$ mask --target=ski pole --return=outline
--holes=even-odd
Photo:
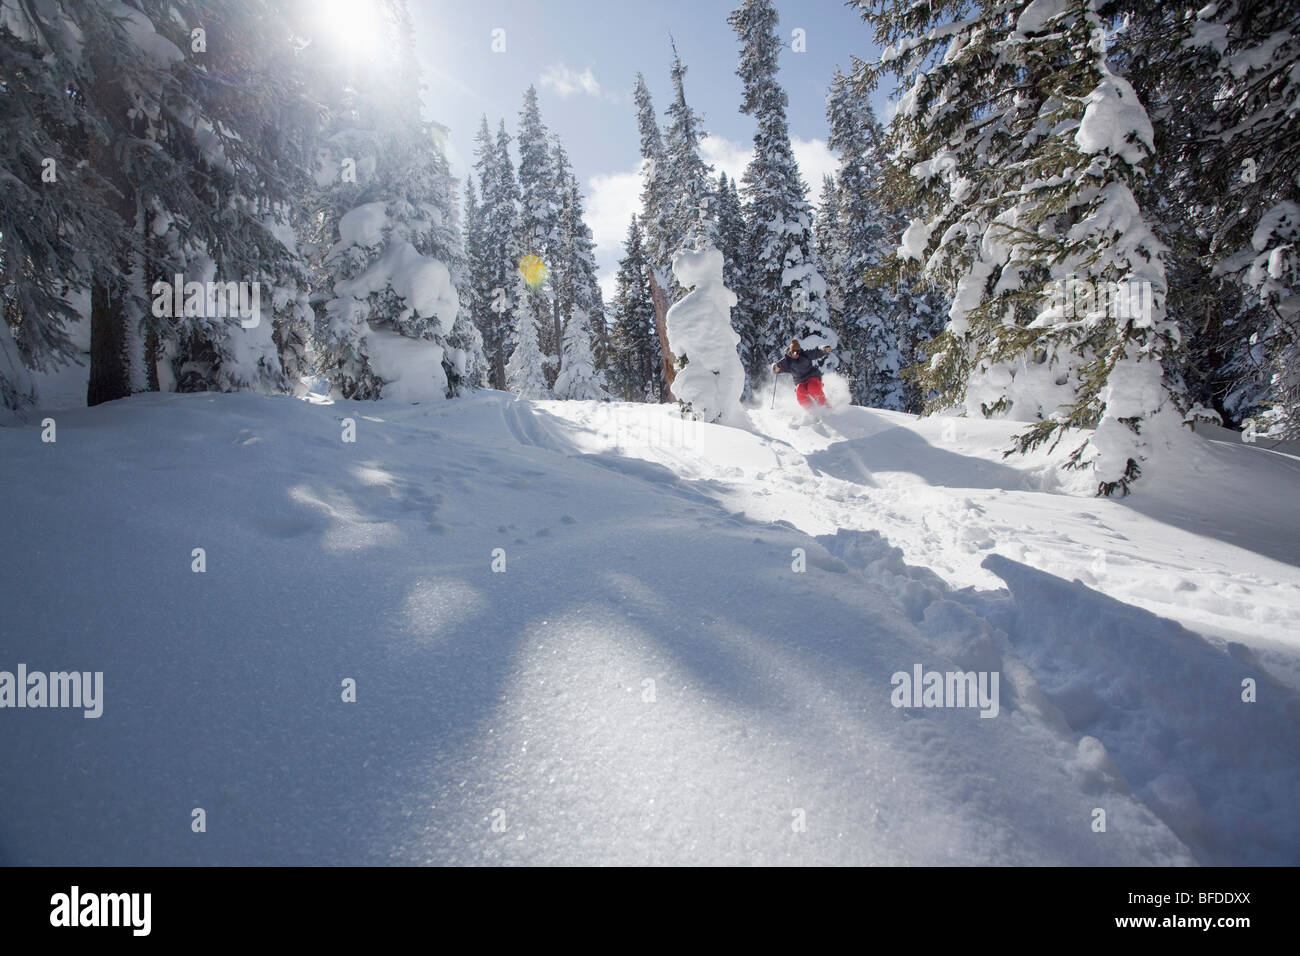
[[[777,385],[777,376],[778,375],[774,374],[774,381],[772,397],[770,405],[770,409],[774,409],[774,402]]]

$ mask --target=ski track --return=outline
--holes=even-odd
[[[106,671],[105,715],[10,710],[0,741],[0,845],[8,863],[533,863],[1148,864],[1297,863],[1300,837],[1290,811],[1299,783],[1292,645],[1229,628],[1207,640],[1126,597],[1130,574],[1158,613],[1168,608],[1151,581],[1272,589],[1288,565],[1255,561],[1232,577],[1228,544],[1207,572],[1191,573],[1181,562],[1194,544],[1170,532],[1157,556],[1136,553],[1147,524],[1124,505],[1043,493],[1040,465],[1018,470],[937,446],[907,417],[850,408],[829,416],[822,435],[756,411],[752,430],[673,423],[671,408],[524,401],[486,392],[445,405],[313,404],[248,396],[148,396],[60,415],[58,445],[41,446],[35,426],[0,430],[11,486],[0,515],[17,545],[0,558],[7,610],[0,634],[15,662]],[[1000,712],[892,707],[890,676],[913,668],[1000,672]],[[1290,629],[1300,600],[1290,591],[1256,608],[1263,624]],[[1245,709],[1236,698],[1241,672],[1259,675],[1261,703]],[[1168,690],[1163,674],[1203,692],[1189,702]],[[974,478],[978,488],[934,485],[920,475]],[[208,547],[209,571],[189,572],[193,545]],[[358,703],[339,702],[341,677],[357,678]],[[188,831],[193,806],[208,809],[209,832]],[[356,419],[358,444],[340,445],[339,422]],[[1220,603],[1181,614],[1229,620]],[[496,547],[509,556],[506,574],[488,569]],[[807,572],[792,571],[794,549],[806,552]],[[1114,541],[1098,566],[1090,546]]]

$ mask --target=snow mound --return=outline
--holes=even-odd
[[[443,347],[432,341],[412,339],[390,331],[372,329],[366,333],[364,343],[372,370],[384,381],[383,392],[384,397],[398,402],[413,403],[444,400],[446,396],[447,378],[442,364],[445,352]]]

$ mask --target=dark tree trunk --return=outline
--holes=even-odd
[[[114,282],[103,276],[96,276],[91,287],[91,336],[87,404],[93,406],[131,395],[131,364],[128,357],[124,282]],[[89,152],[90,162],[117,191],[106,198],[107,203],[117,210],[124,230],[132,230],[138,222],[135,193],[122,167],[123,161],[115,140],[107,143],[92,137]],[[113,83],[104,91],[103,102],[107,109],[124,118],[131,104],[121,85]],[[90,56],[98,77],[112,76],[112,68],[92,40]],[[130,272],[130,251],[124,251],[117,257],[119,276],[124,277]]]
[[[506,391],[506,377],[505,366],[506,362],[504,345],[500,344],[493,350],[493,387],[498,390]]]
[[[557,358],[556,366],[557,376],[563,361],[563,331],[558,289],[555,296],[554,307],[555,351]]]
[[[668,308],[666,294],[659,284],[653,268],[648,269],[656,326],[662,358],[664,375],[664,393],[661,400],[666,402],[671,400],[670,387],[675,378],[676,359],[669,347],[666,329],[666,315]]]
[[[90,367],[88,383],[87,404],[92,406],[130,396],[130,368],[126,351],[126,333],[123,304],[120,295],[115,295],[103,282],[97,281],[92,284],[91,299],[91,324]]]
[[[145,345],[146,367],[146,381],[148,391],[155,392],[160,391],[160,386],[157,367],[160,356],[160,344],[158,336],[155,331],[150,330],[146,336]]]

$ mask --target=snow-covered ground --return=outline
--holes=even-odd
[[[100,407],[56,412],[57,442],[41,443],[39,422],[0,429],[6,547],[0,553],[0,669],[104,671],[103,716],[48,709],[0,710],[0,861],[15,863],[606,863],[1155,864],[1300,862],[1300,513],[1300,460],[1255,447],[1206,442],[1117,501],[1065,495],[1048,458],[1000,459],[1014,425],[847,409],[794,429],[789,408],[751,410],[747,427],[681,423],[672,407],[522,401],[486,391],[448,404],[335,403],[241,395],[146,395]],[[895,707],[894,675],[916,669],[998,675],[998,708]],[[191,832],[195,807],[206,811],[206,833]],[[206,572],[192,571],[193,549],[205,549]],[[356,680],[356,703],[341,699],[346,678]],[[1255,703],[1242,702],[1244,679],[1256,682]]]

